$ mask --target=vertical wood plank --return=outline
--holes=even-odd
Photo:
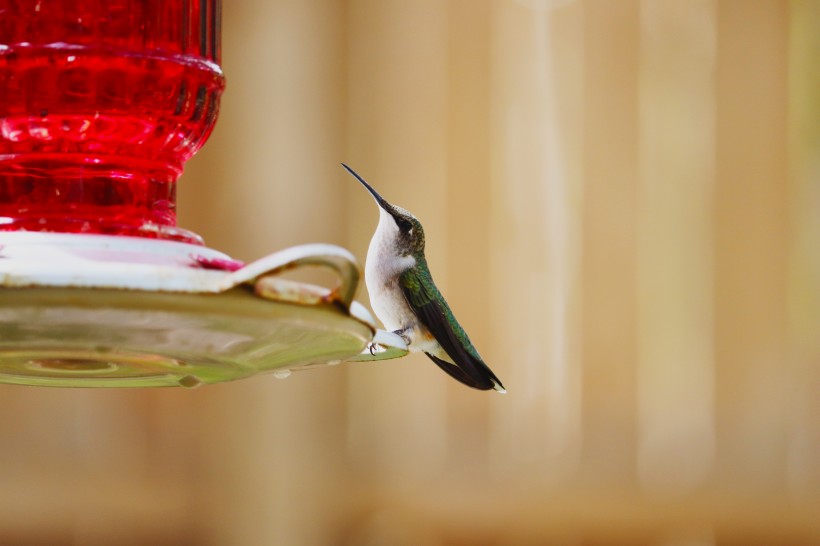
[[[783,485],[785,465],[785,430],[790,370],[786,351],[787,219],[786,185],[787,179],[786,144],[787,89],[786,84],[787,2],[724,0],[718,7],[717,107],[716,268],[716,297],[715,301],[718,423],[720,481],[756,490]]]
[[[789,4],[789,109],[788,132],[790,181],[789,190],[790,228],[788,304],[788,317],[795,369],[792,385],[792,415],[789,429],[787,478],[790,491],[799,498],[816,497],[820,488],[820,399],[817,395],[820,389],[820,282],[820,184],[817,177],[820,172],[820,73],[817,68],[820,61],[820,0],[792,0]]]
[[[582,312],[584,465],[586,479],[601,485],[633,485],[635,476],[637,340],[636,323],[636,192],[638,176],[638,124],[639,1],[590,0],[585,3],[584,105],[583,272],[583,301]]]
[[[427,0],[414,2],[352,0],[349,10],[348,119],[348,162],[388,200],[414,213],[425,227],[428,262],[437,283],[447,284],[447,207],[446,203],[448,88],[447,64],[448,38],[448,3]],[[446,457],[446,387],[450,379],[422,354],[415,354],[398,361],[349,368],[348,453],[361,473],[379,481],[408,481],[440,474]],[[348,193],[351,213],[349,233],[351,246],[356,254],[363,257],[378,220],[378,210],[372,198],[347,173],[338,177]]]
[[[698,0],[685,3],[644,0],[641,4],[641,44],[639,84],[639,119],[638,255],[638,365],[639,435],[638,468],[641,485],[649,491],[681,494],[703,484],[710,475],[714,454],[714,399],[713,310],[714,282],[713,262],[715,158],[715,73],[717,11],[714,0]]]
[[[340,184],[339,165],[344,148],[346,61],[345,3],[320,0],[255,0],[231,4],[224,14],[225,51],[224,68],[229,83],[216,131],[202,154],[193,160],[180,186],[181,224],[202,234],[210,245],[247,261],[294,244],[322,241],[345,243],[345,188]],[[295,374],[284,381],[264,376],[196,392],[201,403],[190,419],[198,442],[198,478],[191,486],[191,502],[204,536],[213,544],[284,544],[303,545],[328,543],[334,519],[340,517],[339,482],[343,477],[345,436],[339,407],[345,403],[344,371],[339,367],[316,373]],[[306,521],[312,517],[327,522],[323,527]],[[198,210],[200,214],[187,216],[186,210]],[[324,495],[303,494],[324,490]]]
[[[499,0],[494,3],[492,32],[491,129],[491,273],[492,361],[508,363],[505,380],[512,396],[494,401],[493,468],[507,479],[561,481],[569,478],[577,464],[580,445],[580,373],[578,349],[578,279],[580,263],[580,226],[577,220],[581,170],[578,151],[583,87],[580,71],[563,80],[556,76],[556,66],[564,67],[569,58],[579,62],[583,39],[581,5],[546,2],[515,2]],[[559,37],[565,41],[559,55],[549,47]],[[571,28],[573,32],[556,32],[559,23]]]
[[[492,0],[449,0],[448,27],[448,151],[446,192],[447,216],[447,276],[441,286],[453,312],[491,368],[504,382],[510,359],[504,357],[500,360],[490,359],[491,338],[490,294],[496,289],[490,282],[490,149],[490,47]],[[495,396],[481,396],[453,381],[448,381],[448,434],[452,438],[448,464],[448,475],[468,479],[482,472],[488,462],[489,408]]]

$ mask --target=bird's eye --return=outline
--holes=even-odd
[[[402,218],[398,218],[400,219],[397,219],[397,224],[401,231],[405,232],[409,232],[412,228],[412,223]]]

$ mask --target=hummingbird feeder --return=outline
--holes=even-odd
[[[108,387],[193,386],[247,377],[264,371],[284,376],[292,369],[344,361],[392,358],[407,353],[399,336],[377,330],[368,311],[353,299],[361,274],[353,256],[342,247],[320,244],[285,249],[246,265],[206,246],[198,235],[176,226],[176,184],[185,163],[202,147],[214,127],[225,82],[220,66],[221,0],[143,0],[124,2],[108,0],[31,0],[23,2],[0,2],[0,382],[44,386]],[[338,283],[328,288],[293,282],[277,276],[285,269],[316,265],[333,270]]]

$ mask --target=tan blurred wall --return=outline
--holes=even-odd
[[[466,330],[510,391],[505,396],[471,391],[451,381],[423,357],[297,373],[284,381],[263,377],[194,390],[74,391],[1,387],[0,545],[124,544],[442,546],[612,545],[820,545],[820,188],[820,2],[813,0],[377,0],[225,0],[223,62],[228,84],[217,129],[207,146],[189,165],[179,188],[180,224],[203,235],[209,245],[248,261],[288,245],[319,241],[342,244],[363,260],[378,215],[371,201],[337,164],[349,162],[391,200],[414,212],[425,224],[432,272]]]

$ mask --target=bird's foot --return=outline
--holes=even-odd
[[[372,342],[368,344],[368,349],[371,355],[371,356],[375,356],[377,349],[377,344]]]

